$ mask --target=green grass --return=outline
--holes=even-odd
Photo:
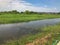
[[[17,14],[11,13],[13,14],[7,13],[3,13],[5,14],[1,14],[0,17],[0,24],[2,24],[13,23],[26,22],[35,20],[48,19],[56,18],[60,18],[60,13],[59,15],[57,14]]]
[[[49,40],[48,43],[45,45],[49,44],[47,45],[51,45],[57,40],[59,40],[60,42],[60,24],[58,25],[50,26],[42,28],[40,29],[44,31],[42,32],[40,32],[34,35],[27,35],[23,37],[18,40],[15,40],[7,41],[6,44],[3,45],[26,45],[26,43],[31,42],[38,38],[41,38],[49,34],[52,34],[52,41],[51,41],[53,43],[50,43],[50,42]]]

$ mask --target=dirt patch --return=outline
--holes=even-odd
[[[48,34],[48,35],[42,38],[35,39],[32,43],[28,43],[25,45],[43,45],[47,44],[48,41],[52,41],[52,37],[51,34]]]

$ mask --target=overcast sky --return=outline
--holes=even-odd
[[[12,10],[23,11],[27,10],[40,12],[60,12],[60,0],[0,0],[0,11],[7,11]]]

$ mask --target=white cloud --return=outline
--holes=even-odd
[[[40,12],[58,12],[57,8],[47,8],[45,4],[45,7],[37,7],[32,5],[32,4],[22,0],[0,0],[0,11],[13,10],[23,11],[27,10]]]

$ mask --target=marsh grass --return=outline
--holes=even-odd
[[[13,23],[26,22],[36,20],[49,19],[56,18],[60,18],[60,15],[56,14],[41,14],[43,15],[39,14],[19,14],[21,13],[17,14],[11,13],[13,14],[7,13],[3,13],[5,14],[1,14],[0,17],[0,24],[2,24]]]

